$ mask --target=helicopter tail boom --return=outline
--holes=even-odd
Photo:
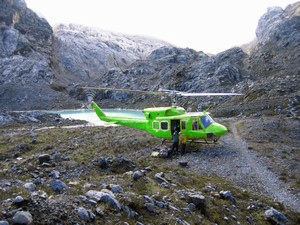
[[[97,115],[100,119],[103,119],[107,116],[105,114],[101,109],[96,103],[92,101],[91,104],[92,108],[93,108]]]

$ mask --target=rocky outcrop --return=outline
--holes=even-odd
[[[145,58],[154,50],[162,46],[171,46],[168,43],[161,41],[144,37],[125,35],[97,29],[95,28],[90,28],[72,24],[67,25],[59,25],[54,30],[55,39],[54,40],[54,49],[55,59],[57,63],[58,77],[71,80],[72,79],[78,82],[81,81],[89,81],[92,79],[101,77],[105,73],[114,68],[124,69],[132,63]]]
[[[51,27],[45,19],[41,18],[31,10],[26,7],[25,1],[21,0],[15,0],[11,1],[5,0],[1,0],[0,19],[0,83],[1,87],[0,92],[0,104],[2,109],[19,109],[42,108],[46,108],[57,95],[56,92],[50,89],[49,85],[54,76],[54,74],[50,66],[51,60],[52,43],[53,37]]]

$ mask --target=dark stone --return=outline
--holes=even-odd
[[[39,155],[38,159],[40,164],[44,163],[48,163],[51,159],[50,155],[48,154],[41,154],[43,155]]]
[[[189,198],[190,202],[194,204],[197,209],[200,209],[202,214],[206,215],[206,201],[204,196],[197,194],[191,194],[193,195],[189,195]]]
[[[104,169],[108,167],[108,162],[106,158],[102,156],[98,158],[100,159],[98,160],[100,168]]]
[[[188,163],[187,161],[181,161],[180,160],[179,165],[183,167],[187,167]]]

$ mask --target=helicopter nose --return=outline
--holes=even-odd
[[[226,134],[228,131],[228,129],[224,126],[220,124],[216,124],[217,130],[216,128],[214,134],[218,136],[220,136]]]

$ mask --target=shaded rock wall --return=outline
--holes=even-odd
[[[5,0],[0,0],[0,83],[1,87],[0,92],[0,104],[2,109],[20,109],[47,108],[58,94],[54,91],[50,89],[49,85],[54,76],[54,74],[50,66],[51,62],[52,42],[53,38],[52,29],[46,20],[39,17],[31,10],[26,7],[26,3],[22,0],[15,0],[11,1]]]

